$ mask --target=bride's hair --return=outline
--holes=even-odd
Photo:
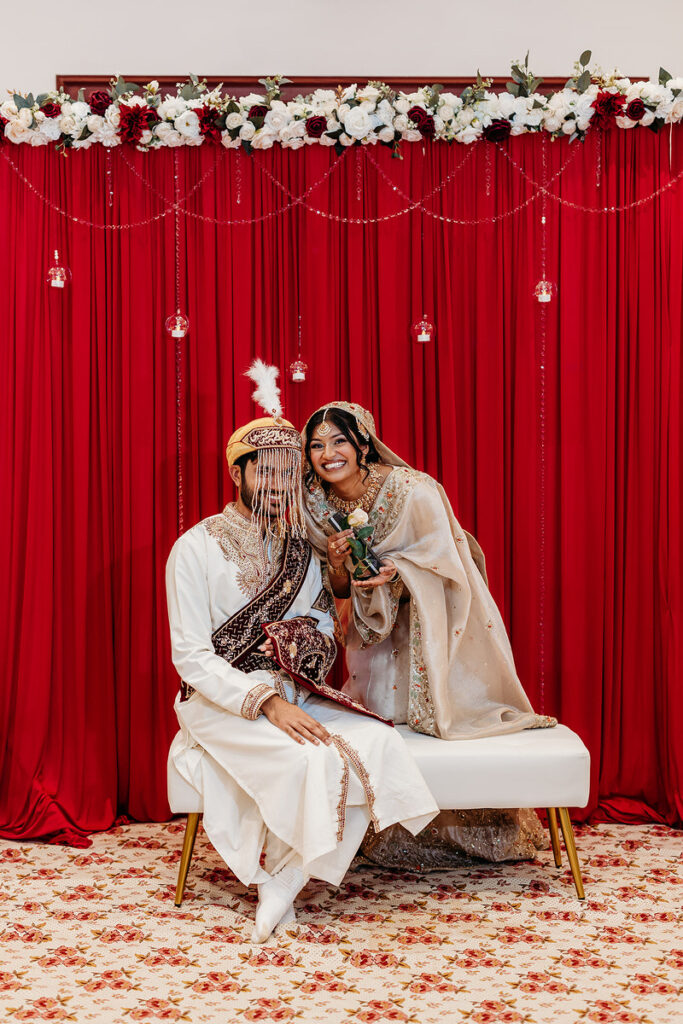
[[[341,409],[331,407],[326,410],[320,410],[312,416],[306,427],[305,440],[305,453],[308,464],[312,465],[310,457],[310,448],[314,431],[324,421],[333,424],[345,437],[355,450],[359,467],[364,468],[365,476],[369,473],[367,464],[381,462],[380,457],[372,439],[363,440],[359,434],[357,421],[353,415]],[[311,469],[306,475],[306,483],[311,483],[316,475]],[[367,455],[363,453],[361,445],[368,447]],[[365,467],[360,466],[364,461]]]

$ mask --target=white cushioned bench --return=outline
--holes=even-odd
[[[509,808],[547,808],[555,865],[560,867],[561,859],[557,812],[578,897],[583,900],[584,893],[568,807],[585,807],[589,794],[590,755],[580,738],[566,726],[529,730],[508,735],[469,740],[445,741],[414,732],[404,725],[397,727],[414,757],[440,809]],[[172,813],[188,814],[183,853],[181,858],[176,896],[176,907],[181,904],[199,819],[203,809],[201,797],[178,773],[171,758],[173,743],[168,762],[168,797]]]

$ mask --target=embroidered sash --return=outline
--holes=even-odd
[[[245,672],[263,668],[273,670],[272,660],[263,656],[257,649],[264,641],[262,624],[283,618],[298,596],[307,573],[311,558],[311,549],[309,543],[286,537],[281,568],[259,593],[213,633],[212,638],[215,653]]]

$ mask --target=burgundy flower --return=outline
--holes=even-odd
[[[433,115],[428,115],[425,119],[423,123],[418,127],[423,137],[432,137],[435,132],[435,127]]]
[[[606,91],[601,91],[591,105],[595,111],[591,122],[598,128],[602,130],[608,130],[613,127],[615,117],[623,113],[623,108],[625,101],[624,96]]]
[[[138,143],[144,131],[156,124],[159,119],[155,110],[145,106],[129,106],[121,103],[119,107],[120,117],[120,124],[119,133],[123,142]]]
[[[88,101],[92,112],[95,114],[102,116],[112,103],[112,99],[109,93],[105,90],[97,90],[92,93]]]
[[[196,110],[199,118],[200,133],[209,142],[216,143],[221,141],[221,132],[216,123],[218,115],[217,111],[207,107]]]
[[[407,115],[410,120],[412,120],[416,127],[419,129],[424,125],[429,116],[424,108],[416,105],[411,107]]]
[[[54,118],[60,115],[61,111],[61,104],[50,101],[46,101],[40,108],[47,118]]]
[[[250,118],[261,117],[265,117],[269,109],[264,105],[254,105],[249,109],[248,116]]]
[[[4,135],[5,127],[8,123],[8,120],[1,116],[0,117],[0,142],[2,142]]]
[[[639,121],[644,117],[646,110],[644,103],[640,98],[636,98],[629,103],[626,109],[626,116],[632,120]]]
[[[501,142],[505,140],[509,137],[511,129],[510,121],[502,118],[495,119],[487,126],[483,130],[483,135],[486,140],[493,142]]]
[[[321,115],[313,115],[306,119],[306,131],[308,136],[312,138],[320,138],[325,131],[327,126],[327,119]]]

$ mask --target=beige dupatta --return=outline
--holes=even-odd
[[[394,561],[402,578],[396,586],[386,585],[367,593],[356,590],[339,610],[345,626],[349,676],[344,689],[375,712],[407,723],[415,730],[448,739],[474,738],[554,725],[556,720],[535,714],[517,676],[510,644],[500,613],[486,585],[481,548],[458,524],[443,488],[429,476],[410,468],[377,438],[373,418],[363,408],[341,401],[326,406],[351,412],[372,439],[385,463],[395,467],[384,482],[368,518],[374,527],[372,546],[377,553]],[[326,559],[329,511],[323,489],[317,480],[303,489],[309,539],[322,558]]]

